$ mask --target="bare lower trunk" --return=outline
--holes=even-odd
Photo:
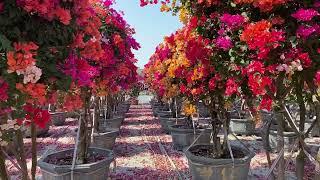
[[[15,145],[14,145],[17,151],[17,153],[16,158],[22,170],[22,180],[28,180],[29,178],[28,174],[28,170],[27,165],[25,152],[24,148],[23,135],[22,131],[20,129],[15,132],[16,134]]]
[[[36,131],[36,125],[33,123],[31,123],[31,137],[32,145],[31,149],[32,155],[32,159],[31,176],[32,180],[35,180],[36,179],[36,175],[37,159],[37,144],[36,140],[37,136]]]
[[[302,94],[302,89],[303,87],[301,81],[299,84],[298,82],[296,89],[297,99],[299,106],[300,116],[299,131],[303,133],[305,128],[306,109],[304,101]],[[305,154],[302,148],[303,144],[299,143],[299,152],[296,158],[296,175],[299,180],[302,180],[304,177],[305,156]],[[303,135],[303,141],[305,137]]]
[[[106,119],[112,119],[113,117],[113,107],[114,103],[113,105],[113,99],[111,95],[108,95],[107,98],[107,111],[106,115],[107,113]]]
[[[99,98],[97,97],[95,97],[94,111],[94,115],[93,122],[94,120],[93,125],[93,132],[98,132],[99,126],[100,125],[99,122],[99,111],[100,113],[99,104]]]
[[[88,129],[88,123],[90,120],[90,93],[87,91],[83,90],[82,94],[84,102],[84,114],[82,118],[80,119],[79,136],[78,142],[76,164],[85,164],[86,162],[88,151],[89,144]]]
[[[277,149],[279,153],[281,152],[284,147],[284,120],[283,113],[276,111],[276,119],[278,124],[277,129]],[[280,157],[277,168],[277,180],[285,180],[285,162],[284,155],[283,153]]]
[[[318,101],[316,104],[316,115],[318,127],[320,127],[320,104]],[[320,179],[320,166],[316,166],[315,173],[315,175],[314,180],[316,180]],[[319,148],[316,159],[319,164],[320,164],[320,150]]]
[[[2,151],[2,149],[0,149],[0,179],[3,180],[9,180],[9,178],[6,167],[5,162],[5,157]]]

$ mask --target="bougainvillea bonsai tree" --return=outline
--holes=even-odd
[[[0,114],[1,118],[0,139],[1,145],[0,156],[0,175],[1,179],[9,179],[5,169],[4,158],[4,147],[7,146],[14,154],[21,169],[22,179],[28,179],[28,170],[26,164],[26,157],[23,146],[23,133],[22,128],[31,128],[32,144],[32,179],[35,179],[35,174],[37,157],[36,152],[36,129],[41,128],[45,128],[50,118],[48,112],[42,108],[50,98],[51,94],[58,89],[63,90],[67,90],[71,81],[70,77],[66,77],[58,67],[68,55],[73,38],[73,32],[75,28],[74,18],[75,14],[72,10],[74,7],[73,3],[58,1],[48,1],[46,4],[39,1],[5,1],[0,2],[0,42],[1,60],[0,65],[1,97]]]

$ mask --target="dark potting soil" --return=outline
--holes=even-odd
[[[72,165],[73,157],[73,151],[72,153],[68,153],[63,157],[58,157],[50,156],[45,159],[45,162],[50,164],[59,165]],[[88,164],[100,161],[105,159],[107,157],[105,156],[94,153],[89,153],[87,158],[86,160],[86,164]]]
[[[205,145],[203,146],[197,146],[189,149],[189,150],[193,155],[198,156],[209,158],[213,158],[213,148],[211,146],[207,146]],[[234,158],[244,158],[245,156],[245,154],[241,151],[237,149],[232,149],[232,151]],[[225,152],[221,157],[214,159],[231,159],[231,156],[229,152]]]
[[[193,129],[193,127],[192,126],[184,125],[175,125],[175,128],[182,129]],[[194,128],[199,129],[203,129],[208,128],[200,125],[196,125],[196,127]]]

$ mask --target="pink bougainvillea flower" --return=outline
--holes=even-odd
[[[301,8],[298,10],[293,14],[292,13],[292,17],[294,17],[296,19],[300,21],[311,21],[314,17],[319,15],[319,12],[313,9],[303,9]]]
[[[217,38],[215,42],[217,47],[224,50],[225,51],[227,51],[233,47],[233,44],[230,37],[227,36],[223,37],[221,37],[221,36]]]
[[[298,27],[296,34],[297,32],[297,37],[304,39],[306,39],[311,35],[314,33],[319,31],[320,29],[319,25],[308,26],[304,25],[300,25],[299,28]]]
[[[62,66],[63,71],[66,75],[70,75],[78,84],[80,86],[91,86],[93,82],[92,78],[93,78],[98,75],[98,73],[99,71],[94,67],[89,64],[88,61],[85,60],[81,58],[79,58],[75,55],[71,54],[69,57],[66,61],[64,65]]]
[[[236,14],[238,15],[233,15],[227,13],[223,14],[220,18],[220,21],[226,25],[228,25],[226,26],[232,29],[240,27],[245,21],[245,19],[242,15]]]
[[[318,71],[315,75],[314,81],[317,86],[320,86],[320,71]]]

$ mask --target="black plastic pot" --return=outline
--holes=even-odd
[[[284,132],[284,149],[287,150],[288,150],[290,146],[294,143],[297,137],[296,133],[294,132]],[[276,152],[277,150],[277,131],[273,130],[270,130],[269,139],[270,147],[272,151]]]
[[[114,146],[116,138],[118,137],[119,133],[119,129],[106,129],[105,131],[97,133],[93,133],[93,142],[91,144],[92,147],[95,147],[105,149],[110,149],[112,150]]]
[[[89,153],[95,153],[106,157],[105,159],[100,161],[89,164],[84,164],[78,165],[73,169],[74,180],[104,180],[108,178],[109,172],[110,163],[114,160],[114,156],[111,150],[96,148],[89,148]],[[74,149],[68,149],[70,150],[65,150],[52,153],[44,156],[38,162],[38,166],[40,167],[42,174],[42,178],[45,180],[71,180],[71,165],[56,165],[47,163],[48,158],[59,158],[63,157],[67,154],[73,153]]]
[[[160,116],[158,117],[163,130],[167,133],[171,132],[169,130],[169,126],[174,125],[180,125],[185,124],[186,117],[181,117],[175,118],[171,117],[171,115],[167,116]]]
[[[231,119],[230,126],[230,131],[238,135],[250,135],[254,134],[255,126],[253,120],[249,119]]]
[[[248,174],[250,166],[251,160],[254,156],[254,154],[252,154],[245,149],[239,146],[232,146],[232,149],[236,149],[242,151],[246,156],[242,158],[235,158],[233,163],[232,159],[216,159],[199,156],[194,155],[190,150],[197,147],[205,145],[206,146],[213,146],[208,144],[202,144],[200,145],[195,145],[185,152],[186,157],[187,157],[190,170],[192,175],[192,179],[199,180],[244,180],[248,179]]]
[[[52,124],[55,126],[61,126],[65,124],[66,118],[66,113],[64,112],[51,112],[50,115]]]
[[[171,134],[174,148],[181,151],[182,150],[187,147],[191,145],[198,136],[203,132],[203,133],[200,138],[199,138],[195,144],[199,144],[203,143],[208,144],[210,143],[210,139],[211,131],[210,129],[196,129],[196,131],[194,134],[194,129],[188,129],[178,128],[182,126],[180,125],[169,125],[169,130]]]

